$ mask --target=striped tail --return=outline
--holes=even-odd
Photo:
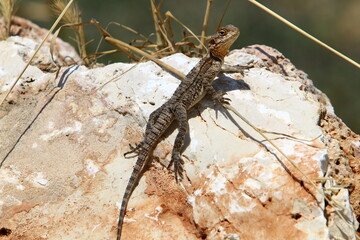
[[[133,169],[131,176],[124,193],[120,211],[117,232],[117,240],[120,240],[121,236],[122,227],[128,203],[131,195],[134,189],[137,185],[141,171],[148,156],[151,146],[152,145],[147,142],[149,141],[145,141],[139,153],[139,155],[136,163]]]
[[[149,154],[150,150],[155,147],[157,142],[159,138],[172,122],[174,117],[170,109],[165,107],[161,107],[161,112],[157,110],[153,112],[150,116],[146,131],[146,135],[145,139],[141,144],[137,161],[135,165],[129,181],[124,194],[120,211],[119,218],[117,236],[117,240],[120,240],[121,236],[122,227],[128,203],[131,195],[134,189],[137,185],[140,177],[140,174],[147,159]]]

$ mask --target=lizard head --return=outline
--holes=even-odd
[[[240,33],[239,29],[232,25],[227,25],[224,27],[222,27],[218,29],[216,33],[212,36],[211,37],[209,43],[209,50],[210,54],[214,56],[223,60],[229,49],[234,42],[238,37]]]

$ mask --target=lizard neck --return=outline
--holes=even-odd
[[[211,51],[210,50],[209,57],[211,58],[215,60],[215,61],[219,61],[219,62],[223,63],[225,55],[227,54],[225,53],[224,55],[220,56],[218,54]]]

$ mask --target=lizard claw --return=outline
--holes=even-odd
[[[181,157],[180,154],[173,154],[171,161],[169,165],[170,167],[171,163],[174,163],[174,168],[175,178],[176,182],[182,181],[183,177],[183,173],[184,169],[183,170],[184,161]]]
[[[222,104],[226,104],[230,105],[230,101],[232,100],[223,96],[227,93],[225,92],[219,91],[213,96],[213,100],[215,104],[219,104],[219,102],[222,106]]]
[[[223,104],[225,104],[230,105],[231,99],[227,98],[225,98],[223,97],[220,102]]]

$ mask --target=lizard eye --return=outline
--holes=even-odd
[[[226,33],[226,31],[224,30],[219,30],[219,34],[222,36],[224,36]]]

